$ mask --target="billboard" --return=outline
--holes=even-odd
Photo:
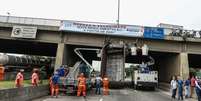
[[[144,38],[158,39],[164,39],[164,28],[150,27],[144,27]]]
[[[32,39],[36,38],[37,27],[29,26],[13,26],[13,31],[12,29],[11,37],[18,38],[32,38]]]
[[[112,35],[117,35],[124,36],[143,37],[144,29],[142,26],[128,25],[121,25],[113,24],[103,23],[87,22],[71,21],[62,21],[61,23],[60,30],[63,31],[71,31],[76,32],[91,33],[95,34]]]

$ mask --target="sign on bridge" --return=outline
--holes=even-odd
[[[107,35],[115,35],[124,36],[139,37],[143,37],[144,29],[142,26],[128,25],[119,25],[119,26],[116,24],[101,23],[87,22],[71,21],[62,21],[60,28],[60,30],[65,31],[79,32],[88,33],[100,34]]]
[[[12,32],[11,37],[20,38],[34,38],[32,39],[36,38],[37,27],[29,26],[13,26],[13,28]]]

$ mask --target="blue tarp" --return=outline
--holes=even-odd
[[[144,38],[158,39],[164,39],[164,28],[150,27],[144,27]]]

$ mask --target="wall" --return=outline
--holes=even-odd
[[[37,88],[27,87],[22,88],[18,89],[20,88],[6,89],[0,90],[0,101],[29,101],[36,98],[48,95],[49,91],[49,89],[47,85],[42,85],[44,86],[35,87]]]
[[[160,59],[155,61],[158,61],[158,64],[157,64],[159,71],[159,82],[170,82],[171,76],[176,75],[180,75],[180,70],[179,65],[180,67],[179,63],[180,65],[179,58],[179,54],[167,54],[167,56],[160,57]]]

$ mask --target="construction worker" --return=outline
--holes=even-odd
[[[82,93],[85,98],[86,96],[86,78],[85,78],[83,73],[81,73],[78,79],[78,87],[77,96],[80,96],[81,94]]]
[[[51,92],[51,94],[52,98],[55,94],[56,98],[58,97],[59,89],[59,84],[58,86],[59,80],[59,75],[57,70],[51,78],[51,89],[52,87]]]
[[[34,69],[33,71],[32,78],[32,86],[38,86],[39,80],[38,73],[38,69]]]
[[[52,91],[53,87],[52,84],[53,86],[52,81],[52,76],[50,76],[49,79],[49,90],[51,95],[52,95]]]
[[[19,73],[16,75],[15,84],[16,87],[19,88],[23,87],[24,76],[23,75],[24,70],[22,69],[20,69]]]
[[[109,93],[109,80],[107,76],[105,75],[103,79],[103,93],[104,95],[108,95]]]
[[[0,81],[4,79],[4,68],[2,64],[0,64]]]

